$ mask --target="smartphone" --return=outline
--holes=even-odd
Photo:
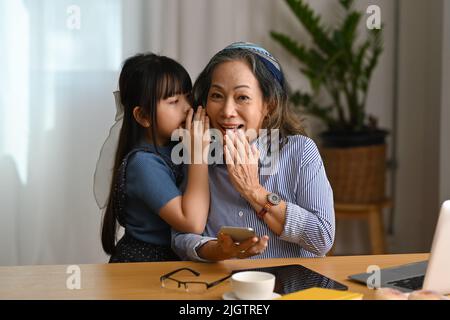
[[[240,243],[250,238],[255,237],[257,236],[252,228],[244,227],[239,227],[223,226],[218,232],[223,233],[228,235],[232,238],[234,242],[238,242]]]

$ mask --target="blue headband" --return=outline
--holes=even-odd
[[[222,51],[226,50],[237,49],[248,50],[255,54],[259,59],[267,68],[270,72],[277,80],[283,86],[284,78],[280,66],[278,62],[268,51],[261,47],[255,44],[247,42],[235,42],[223,49]]]

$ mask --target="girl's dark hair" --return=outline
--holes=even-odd
[[[135,119],[133,115],[133,110],[136,106],[140,106],[145,115],[150,121],[151,134],[156,151],[158,153],[156,141],[157,131],[156,109],[159,101],[178,94],[189,94],[193,86],[189,75],[185,68],[171,58],[150,53],[136,55],[127,59],[124,63],[119,79],[120,100],[124,108],[123,123],[120,133],[118,145],[115,157],[114,168],[108,203],[103,219],[101,236],[103,249],[109,255],[113,254],[115,249],[117,226],[117,215],[114,206],[113,193],[118,177],[118,170],[123,159],[145,136],[147,129],[141,126]]]
[[[260,59],[252,52],[248,50],[238,49],[228,49],[221,51],[214,56],[200,74],[194,84],[193,91],[194,106],[201,105],[206,107],[207,98],[210,88],[212,79],[212,75],[216,67],[222,63],[232,61],[243,61],[247,63],[258,81],[262,92],[264,101],[268,103],[269,109],[268,117],[263,121],[263,128],[270,129],[280,129],[280,138],[284,141],[287,136],[292,135],[306,135],[299,116],[293,111],[289,103],[289,92],[288,85],[285,80],[280,83],[271,73]]]

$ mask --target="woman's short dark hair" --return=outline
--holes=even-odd
[[[281,138],[283,139],[290,135],[306,135],[298,115],[292,109],[289,103],[289,90],[284,76],[284,81],[278,81],[259,58],[251,51],[243,49],[228,49],[221,51],[214,56],[200,74],[194,84],[193,91],[194,106],[201,105],[205,107],[212,80],[212,75],[216,67],[222,63],[233,61],[244,61],[250,68],[258,81],[264,100],[267,104],[269,109],[268,116],[264,119],[263,126],[264,129],[279,129]]]

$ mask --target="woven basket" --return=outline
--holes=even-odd
[[[361,147],[343,148],[321,148],[320,152],[323,159],[327,175],[333,190],[334,198],[335,202],[344,203],[376,203],[385,200],[386,162],[386,144],[381,144]]]

